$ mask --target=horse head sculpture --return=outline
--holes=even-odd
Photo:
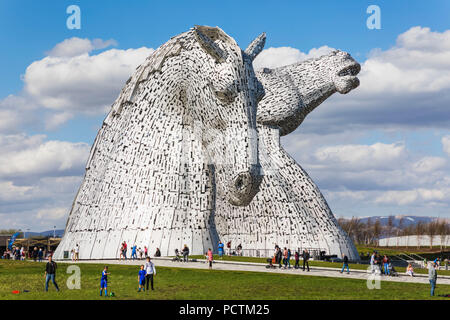
[[[266,68],[256,74],[262,83],[265,91],[265,96],[258,107],[257,121],[262,124],[280,127],[280,134],[285,135],[295,130],[303,121],[308,114],[329,97],[336,92],[345,94],[359,86],[359,80],[356,76],[362,67],[346,52],[336,50],[328,54],[315,59],[311,59],[275,69]]]
[[[61,257],[63,251],[80,244],[80,258],[98,258],[117,257],[120,244],[124,241],[153,249],[158,247],[163,255],[173,254],[173,250],[187,243],[193,253],[200,254],[217,242],[214,220],[216,198],[236,206],[247,206],[258,191],[262,179],[258,156],[258,140],[256,126],[257,103],[265,93],[253,70],[252,61],[264,47],[265,35],[258,36],[243,52],[235,41],[219,28],[197,26],[173,38],[153,52],[136,70],[128,80],[104,121],[92,147],[86,167],[85,177],[72,206],[63,240],[55,255]]]

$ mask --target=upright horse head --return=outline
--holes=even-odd
[[[85,177],[72,206],[63,240],[58,248],[57,257],[61,257],[63,250],[70,250],[77,242],[81,248],[80,255],[82,259],[115,257],[123,241],[154,250],[159,247],[163,255],[173,254],[173,250],[187,243],[194,254],[201,254],[218,242],[215,224],[216,199],[236,206],[247,206],[258,191],[262,179],[258,155],[258,140],[256,128],[256,114],[258,101],[263,97],[264,91],[253,70],[252,61],[263,48],[265,40],[264,34],[255,39],[244,52],[233,39],[219,28],[197,26],[191,30],[172,38],[152,53],[136,70],[126,83],[99,131],[87,162]]]
[[[250,44],[246,51],[242,51],[234,40],[217,27],[196,26],[193,30],[196,41],[194,45],[194,49],[186,52],[186,62],[190,67],[186,69],[182,83],[185,106],[189,112],[186,121],[195,128],[194,132],[197,138],[201,140],[206,149],[209,163],[214,167],[216,188],[219,196],[224,198],[232,204],[240,206],[248,204],[257,192],[261,181],[260,167],[258,157],[258,141],[256,127],[256,111],[258,101],[263,97],[264,91],[253,70],[252,61],[263,48],[265,40],[265,33],[258,37]]]

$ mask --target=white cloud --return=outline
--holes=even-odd
[[[59,43],[49,52],[47,56],[30,64],[22,77],[24,84],[23,90],[18,95],[10,95],[0,100],[0,133],[16,133],[27,129],[54,130],[79,114],[90,115],[98,115],[106,112],[117,97],[125,82],[139,64],[155,50],[144,47],[124,50],[112,49],[95,54],[90,54],[94,50],[104,49],[117,43],[113,40],[69,38]]]
[[[385,192],[376,198],[375,203],[384,203],[400,205],[404,205],[411,204],[415,202],[420,202],[427,201],[425,202],[436,201],[440,201],[444,200],[450,196],[450,189],[445,190],[439,189],[412,189],[414,190],[396,191],[391,191]]]
[[[26,194],[30,192],[33,188],[30,186],[18,186],[14,185],[12,181],[0,181],[0,201],[3,202],[17,200],[18,198],[22,198],[26,196]]]
[[[74,143],[62,141],[44,141],[45,136],[30,136],[20,135],[0,136],[0,151],[2,155],[0,158],[0,178],[25,176],[34,175],[67,175],[76,172],[80,172],[88,156],[90,148],[88,144],[84,143]]]
[[[316,58],[329,53],[335,49],[326,46],[311,49],[308,53],[304,53],[299,50],[295,48],[287,47],[280,47],[276,48],[272,47],[264,50],[256,57],[253,63],[255,70],[257,70],[265,67],[270,68],[276,68],[282,66],[291,64],[311,58]]]
[[[339,168],[363,169],[367,170],[381,168],[386,169],[396,167],[398,162],[406,159],[407,155],[405,147],[403,144],[390,144],[376,143],[372,145],[340,145],[323,147],[316,150],[314,156],[318,162],[325,162],[334,166],[339,166]]]
[[[68,214],[68,208],[65,208],[58,207],[54,208],[42,209],[37,212],[36,217],[37,219],[54,220],[58,220],[67,216]]]
[[[445,168],[445,167],[447,163],[446,159],[439,157],[425,157],[412,164],[413,169],[417,172],[425,173],[430,172],[432,172]]]
[[[442,140],[441,140],[443,147],[443,151],[446,153],[450,156],[450,135],[449,135],[442,137]]]
[[[27,69],[23,77],[25,84],[24,91],[40,106],[59,112],[98,114],[106,112],[114,101],[127,79],[135,69],[154,50],[143,47],[138,49],[119,50],[111,49],[95,55],[90,55],[86,53],[74,56],[48,56],[38,61],[33,62]]]
[[[52,130],[56,129],[66,122],[75,116],[71,113],[67,112],[62,112],[60,113],[53,113],[48,116],[45,121],[45,128],[48,130]]]
[[[110,46],[117,46],[117,42],[112,39],[105,41],[101,39],[97,39],[91,40],[86,38],[84,39],[73,37],[74,38],[66,39],[59,43],[52,49],[48,52],[48,56],[55,57],[72,57],[88,53],[94,50],[102,49],[106,48]]]
[[[10,95],[0,100],[0,133],[15,133],[20,132],[23,126],[27,126],[32,129],[35,125],[34,113],[33,113],[36,109],[36,105],[30,102],[27,98],[20,96]]]

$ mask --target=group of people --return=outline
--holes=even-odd
[[[75,249],[74,247],[71,251],[71,258],[73,262],[75,262],[79,261],[79,257],[80,249],[79,244],[76,244]]]
[[[23,247],[13,247],[12,250],[8,249],[4,251],[2,257],[1,255],[1,259],[5,259],[24,260],[27,258],[32,259],[36,262],[37,261],[41,262],[50,252],[48,252],[42,248],[35,247],[31,250],[27,250]]]
[[[177,261],[188,262],[189,256],[189,252],[190,252],[189,248],[185,243],[183,247],[181,250],[177,249],[175,249],[175,256],[174,260]],[[182,259],[181,257],[182,254]]]
[[[387,276],[398,276],[398,274],[395,269],[387,255],[385,255],[382,257],[375,251],[371,254],[370,261],[370,269],[371,273],[376,273],[383,274]]]
[[[131,254],[130,258],[134,260],[139,259],[145,259],[149,257],[149,252],[147,246],[142,247],[144,248],[139,247],[138,248],[136,244],[131,247]],[[125,240],[121,244],[119,252],[119,260],[127,260],[127,256],[128,246]],[[157,247],[155,252],[154,257],[160,257],[161,253],[159,247],[158,249]]]
[[[275,251],[273,257],[268,259],[269,267],[274,267],[275,264],[278,264],[279,268],[282,268],[284,264],[284,269],[291,269],[291,258],[292,254],[291,250],[285,247],[283,250],[277,245],[275,245]],[[309,264],[310,254],[307,249],[306,249],[299,253],[299,250],[295,251],[294,256],[295,263],[294,268],[299,269],[300,267],[299,262],[301,257],[303,261],[303,271],[307,270],[309,273],[310,269]]]
[[[138,292],[149,290],[149,284],[152,291],[154,289],[154,276],[156,276],[156,268],[154,264],[148,256],[147,256],[145,265],[141,265],[138,272]],[[56,281],[56,277],[57,263],[53,260],[51,254],[48,258],[48,261],[46,265],[44,274],[45,278],[45,291],[48,292],[49,283],[51,280],[53,284],[58,292],[60,291],[59,287]],[[108,295],[108,277],[110,274],[108,270],[108,266],[105,266],[101,274],[100,281],[100,296],[104,295],[106,298]],[[110,296],[112,295],[110,291]]]

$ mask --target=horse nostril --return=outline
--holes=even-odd
[[[243,179],[240,177],[239,177],[236,182],[235,185],[238,190],[242,190],[243,188]]]

